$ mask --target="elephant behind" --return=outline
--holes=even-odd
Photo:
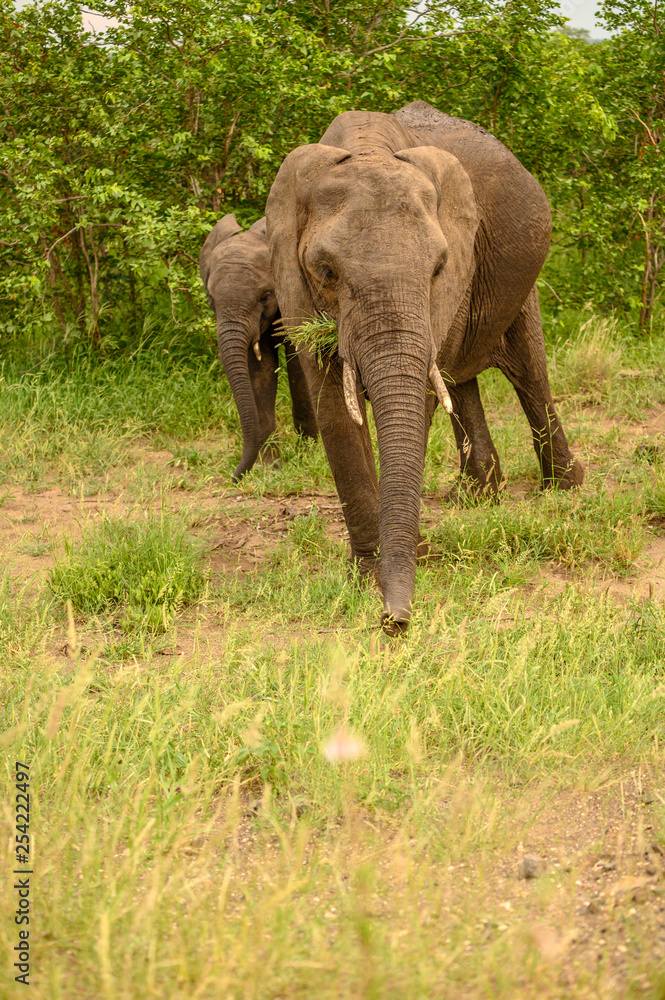
[[[251,468],[259,457],[269,461],[277,457],[275,448],[267,443],[275,428],[275,404],[277,385],[278,345],[285,340],[277,330],[280,318],[266,237],[265,219],[260,220],[244,233],[232,213],[218,221],[206,238],[200,256],[201,278],[216,317],[218,348],[240,417],[243,440],[242,457],[232,476],[236,482]],[[318,433],[316,418],[300,362],[292,347],[285,343],[287,370],[291,392],[293,421],[297,432],[314,439]]]
[[[322,312],[337,319],[338,352],[324,372],[307,350],[300,353],[351,540],[352,555],[362,573],[376,572],[384,594],[383,627],[393,634],[407,627],[414,589],[423,465],[431,419],[438,400],[451,412],[463,470],[481,488],[497,491],[502,481],[499,459],[486,423],[476,376],[490,366],[499,367],[513,384],[531,426],[544,486],[572,487],[582,482],[582,468],[573,458],[552,401],[535,283],[548,249],[552,222],[546,197],[534,178],[495,137],[469,122],[447,116],[420,101],[391,114],[349,111],[336,117],[318,144],[298,147],[285,158],[272,187],[265,211],[276,291],[285,326],[295,326]],[[372,404],[379,450],[379,483],[365,417],[365,395]]]

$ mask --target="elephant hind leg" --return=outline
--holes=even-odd
[[[547,375],[545,347],[536,286],[534,286],[520,312],[504,335],[501,346],[490,362],[502,371],[513,385],[532,430],[534,447],[541,469],[543,488],[556,486],[560,489],[568,489],[581,485],[585,473],[580,462],[575,460],[569,448],[566,436],[555,409]]]
[[[453,404],[452,424],[460,459],[460,482],[448,493],[448,498],[454,501],[459,500],[461,494],[473,497],[480,497],[486,495],[497,496],[503,485],[499,457],[490,434],[481,400],[477,379],[474,378],[464,383],[448,387]]]

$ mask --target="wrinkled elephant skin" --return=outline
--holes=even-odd
[[[236,481],[253,466],[258,458],[270,461],[277,457],[276,448],[267,443],[275,428],[275,402],[277,386],[278,345],[285,339],[275,331],[280,317],[274,286],[264,218],[244,233],[232,213],[220,219],[206,239],[200,255],[201,277],[216,318],[219,355],[225,369],[240,417],[243,440],[242,457],[232,476]],[[315,438],[317,434],[317,425],[306,382],[297,354],[289,344],[285,344],[294,425],[298,433]]]
[[[324,372],[309,351],[300,355],[346,520],[353,556],[363,573],[378,569],[384,600],[383,627],[392,634],[403,630],[409,621],[414,588],[423,464],[430,423],[438,398],[447,403],[439,371],[452,398],[453,422],[464,473],[481,489],[499,490],[501,467],[484,416],[475,377],[489,366],[499,367],[514,385],[531,426],[544,484],[566,488],[582,482],[582,467],[573,459],[551,399],[535,281],[548,251],[552,221],[546,197],[535,180],[499,141],[479,127],[417,102],[395,113],[347,112],[335,118],[319,143],[296,148],[281,164],[265,209],[277,299],[287,328],[324,311],[338,321],[338,355]],[[365,395],[372,404],[379,451],[379,484],[365,415]]]

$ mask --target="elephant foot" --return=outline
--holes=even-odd
[[[318,427],[316,423],[308,424],[310,423],[294,423],[294,427],[296,432],[299,437],[314,440],[318,440]]]
[[[548,489],[567,490],[577,488],[583,484],[584,478],[584,469],[582,465],[579,461],[575,460],[568,467],[562,475],[558,477],[550,477],[543,480],[542,489]]]
[[[444,503],[461,508],[485,502],[498,503],[502,492],[505,486],[505,480],[498,483],[492,480],[483,484],[476,479],[466,475],[460,475],[453,485],[444,495]]]
[[[399,637],[405,634],[408,629],[409,622],[409,618],[395,618],[390,612],[383,612],[381,620],[381,625],[384,633],[390,637]]]

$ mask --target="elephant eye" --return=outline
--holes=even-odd
[[[337,280],[337,276],[330,264],[329,254],[324,251],[320,251],[315,254],[312,262],[313,268],[313,272],[320,281],[327,282],[333,282]]]
[[[448,257],[448,253],[447,249],[441,256],[433,272],[432,279],[438,277],[442,272],[447,262]]]

